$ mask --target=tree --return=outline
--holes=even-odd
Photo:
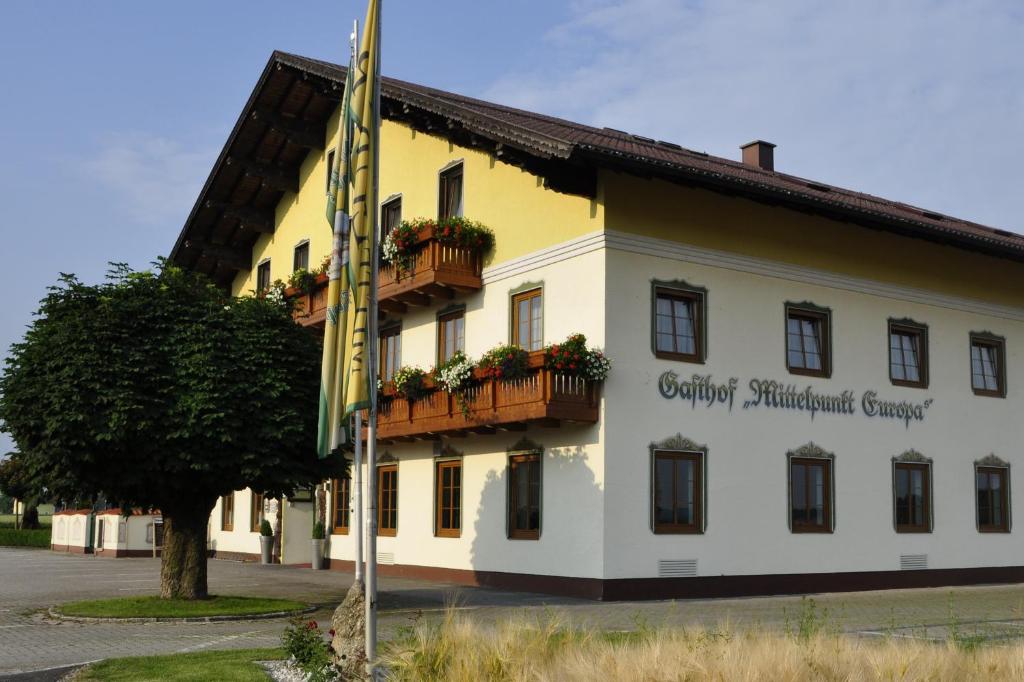
[[[161,569],[161,595],[166,598],[206,598],[207,521],[219,497],[248,486],[274,497],[346,472],[341,456],[319,461],[316,455],[320,349],[312,332],[294,323],[287,306],[271,297],[232,298],[201,275],[160,262],[154,271],[136,272],[115,264],[104,283],[90,286],[67,274],[50,290],[23,341],[12,346],[0,384],[0,421],[16,441],[29,468],[42,474],[56,497],[102,496],[126,506],[160,510],[164,518],[164,544]]]
[[[43,500],[44,488],[37,478],[32,475],[19,453],[7,453],[6,458],[0,462],[0,489],[5,495],[18,500],[24,504],[24,510],[20,528],[31,529],[36,529],[40,527],[37,507]]]

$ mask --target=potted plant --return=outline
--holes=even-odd
[[[517,345],[499,345],[483,355],[477,366],[483,377],[490,379],[512,380],[524,378],[529,374],[528,365],[528,353]]]
[[[469,406],[466,397],[466,392],[475,384],[473,375],[475,364],[461,351],[456,351],[449,360],[434,368],[431,374],[437,386],[448,392],[454,397],[463,416],[468,419],[470,415]]]
[[[427,395],[428,391],[425,381],[427,377],[427,373],[422,368],[409,366],[410,367],[403,367],[396,372],[393,377],[393,385],[397,396],[410,400],[418,400]]]
[[[312,555],[311,568],[314,570],[321,570],[323,567],[323,555],[325,531],[324,524],[318,521],[313,524],[312,531]]]
[[[261,564],[267,565],[272,563],[273,535],[273,531],[270,523],[267,519],[263,519],[260,524],[260,537],[261,559]]]
[[[600,350],[588,348],[586,344],[586,337],[582,334],[572,334],[562,343],[545,346],[545,368],[566,376],[575,377],[597,381],[602,381],[606,379],[610,371],[611,361]]]

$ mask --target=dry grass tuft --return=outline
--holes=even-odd
[[[944,643],[898,638],[861,639],[820,628],[784,633],[759,630],[680,628],[643,628],[633,633],[610,633],[562,626],[555,618],[509,621],[493,627],[478,625],[449,611],[443,623],[412,627],[388,647],[383,659],[391,680],[411,681],[480,682],[485,680],[517,682],[613,681],[630,682],[674,682],[696,680],[797,682],[825,680],[836,681],[995,681],[1024,679],[1024,645],[980,647],[963,645],[954,639]]]

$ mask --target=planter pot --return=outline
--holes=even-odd
[[[273,542],[274,538],[271,536],[264,536],[260,535],[261,560],[261,564],[267,565],[272,563],[272,556]]]
[[[312,557],[311,566],[313,570],[319,570],[323,569],[323,557],[324,539],[312,539]]]

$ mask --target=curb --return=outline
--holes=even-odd
[[[167,622],[178,623],[213,623],[220,622],[266,620],[296,617],[317,611],[320,607],[311,605],[301,610],[271,612],[259,614],[218,615],[208,616],[180,617],[131,617],[127,618],[109,617],[92,617],[70,616],[60,613],[55,606],[49,608],[46,613],[53,619],[67,622],[86,623],[163,623]]]

